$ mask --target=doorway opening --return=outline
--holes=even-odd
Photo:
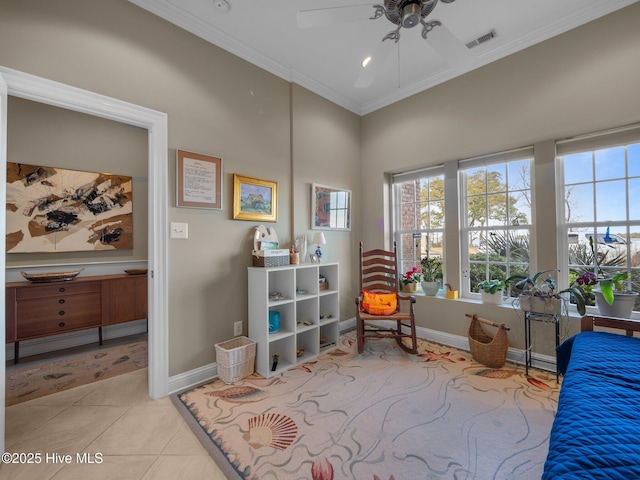
[[[43,103],[108,119],[146,129],[148,133],[148,267],[149,271],[148,296],[148,377],[149,397],[156,399],[168,395],[168,291],[166,275],[167,259],[167,208],[168,188],[167,183],[168,161],[168,147],[167,143],[168,123],[166,114],[91,92],[55,82],[0,66],[0,83],[6,84],[6,93],[0,101],[0,118],[6,119],[7,95]],[[4,398],[5,388],[5,355],[3,347],[0,351],[0,361],[3,365],[0,392]],[[1,433],[0,449],[4,450],[4,402],[0,407]],[[1,184],[2,210],[6,208],[6,184]],[[6,172],[6,152],[1,156],[0,168]],[[3,241],[0,256],[4,259],[7,250]],[[0,329],[4,333],[6,326],[3,314]],[[4,310],[4,294],[0,294],[2,301],[0,306]],[[3,276],[1,288],[4,293],[5,281]],[[0,147],[6,150],[6,142]],[[6,129],[5,123],[1,128]]]

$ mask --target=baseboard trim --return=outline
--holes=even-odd
[[[464,336],[455,335],[444,332],[429,329],[422,327],[417,327],[416,330],[419,337],[445,345],[455,347],[470,352],[468,337]],[[555,372],[556,368],[556,358],[551,356],[532,352],[532,367],[542,370]],[[507,354],[507,361],[517,364],[524,365],[525,361],[525,350],[509,347]]]
[[[417,326],[416,333],[418,337],[444,345],[454,347],[469,352],[470,350],[468,337],[448,333]],[[542,370],[555,372],[556,368],[556,358],[552,356],[532,352],[532,367]],[[507,355],[507,361],[514,363],[524,365],[525,361],[525,350],[509,347]],[[355,328],[355,317],[340,323],[340,328],[341,333]],[[385,321],[380,321],[380,326],[384,325]],[[391,327],[391,322],[387,322]]]
[[[169,377],[169,394],[173,394],[192,387],[204,382],[210,380],[217,375],[217,365],[215,362],[174,376]]]
[[[99,338],[98,327],[91,329],[51,336],[30,340],[20,341],[20,360],[31,356],[84,345],[88,345],[99,342]],[[147,320],[144,319],[103,327],[103,340],[108,340],[143,333],[147,331]],[[6,359],[14,359],[14,343],[6,344],[5,351]]]
[[[169,378],[169,393],[173,394],[192,387],[209,380],[217,375],[217,367],[216,363],[213,363],[173,376]],[[465,337],[422,327],[417,327],[416,332],[418,337],[437,343],[470,352],[468,337]],[[546,355],[538,354],[534,352],[532,355],[532,367],[542,370],[555,372],[556,364],[556,358]],[[524,350],[509,347],[507,355],[507,360],[514,363],[523,365],[525,354]],[[356,328],[355,316],[351,318],[340,322],[340,333],[344,333]],[[383,324],[386,322],[382,321],[377,323]]]

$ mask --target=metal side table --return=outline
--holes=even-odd
[[[538,321],[548,323],[554,322],[555,326],[555,344],[556,350],[560,342],[560,322],[562,315],[560,314],[551,314],[536,312],[526,311],[524,312],[525,332],[525,369],[527,377],[532,363],[531,342],[531,321]],[[556,381],[559,382],[559,371],[556,359]]]

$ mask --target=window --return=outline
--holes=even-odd
[[[607,275],[623,272],[631,273],[627,288],[637,290],[640,283],[640,128],[631,128],[624,130],[565,141],[557,143],[557,167],[561,197],[563,201],[562,210],[561,238],[567,238],[562,250],[565,281],[570,282],[586,271],[594,271],[594,254],[603,273]],[[585,290],[587,305],[595,305],[595,299],[592,287]],[[640,310],[639,300],[637,299],[633,310]]]
[[[401,272],[409,271],[414,266],[420,267],[420,261],[427,256],[444,258],[444,235],[445,219],[444,196],[444,175],[442,167],[394,176],[393,182],[394,208],[394,237],[398,246],[398,254]]]
[[[461,228],[460,228],[462,256],[462,294],[478,293],[478,284],[485,280],[497,279],[504,280],[514,274],[528,274],[529,269],[532,208],[531,187],[532,147],[460,162]]]

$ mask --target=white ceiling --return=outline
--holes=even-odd
[[[299,28],[296,18],[298,11],[357,5],[383,3],[366,0],[226,0],[230,7],[226,13],[216,7],[225,0],[128,0],[133,3],[198,36],[288,81],[294,82],[355,113],[363,115],[574,28],[640,0],[457,0],[453,3],[439,2],[426,20],[438,20],[461,42],[465,44],[493,29],[498,34],[495,38],[472,49],[473,59],[470,64],[448,64],[428,43],[434,41],[430,34],[426,42],[421,35],[421,27],[400,30],[401,38],[372,84],[365,89],[353,86],[361,71],[360,60],[373,52],[387,33],[395,29],[395,25],[384,17],[370,21],[367,7],[362,20],[311,28]]]

